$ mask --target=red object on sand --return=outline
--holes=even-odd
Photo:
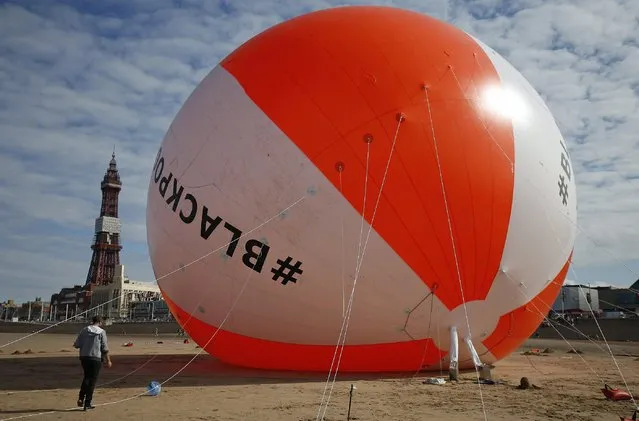
[[[606,384],[601,390],[607,399],[615,401],[624,400],[630,400],[631,398],[629,393],[620,389],[612,388]]]

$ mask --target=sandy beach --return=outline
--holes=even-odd
[[[97,408],[87,413],[74,408],[81,376],[77,354],[72,347],[73,335],[42,333],[0,349],[0,420],[21,419],[96,420],[295,420],[300,421],[315,420],[326,381],[326,375],[268,372],[226,366],[203,352],[188,365],[199,350],[193,342],[187,343],[175,335],[147,336],[110,335],[114,367],[102,370],[94,399]],[[614,387],[625,388],[623,381],[604,344],[570,341],[582,354],[567,353],[571,347],[562,340],[531,340],[517,352],[497,364],[493,371],[493,378],[504,383],[480,386],[488,420],[619,420],[620,415],[631,416],[633,403],[606,401],[600,390],[604,381]],[[460,382],[441,385],[423,385],[423,379],[440,373],[405,374],[396,376],[361,376],[339,375],[334,387],[325,420],[346,420],[350,385],[355,384],[351,413],[352,420],[484,420],[479,384],[474,371],[461,374]],[[613,343],[611,347],[632,394],[639,393],[639,343]],[[163,386],[159,397],[144,396],[147,384],[153,380],[163,382],[187,365],[181,372]],[[517,390],[521,376],[527,376],[539,389]],[[540,355],[524,355],[524,350],[550,348],[553,352]],[[1,346],[25,334],[0,334]],[[129,341],[134,343],[130,348],[122,345]]]

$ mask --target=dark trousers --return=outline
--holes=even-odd
[[[79,399],[84,401],[85,405],[92,403],[93,394],[100,370],[101,366],[101,361],[97,359],[80,357],[80,359],[84,374],[84,375],[79,394]]]

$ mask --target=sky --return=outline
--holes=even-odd
[[[399,1],[267,0],[101,0],[97,3],[77,0],[0,1],[0,240],[0,300],[25,301],[40,296],[47,300],[62,287],[84,283],[89,267],[94,219],[98,216],[101,197],[99,186],[115,146],[123,188],[120,197],[120,215],[123,225],[121,260],[130,279],[153,281],[154,276],[148,256],[145,226],[146,193],[150,174],[158,148],[174,116],[195,87],[218,62],[252,36],[281,21],[314,10],[349,4],[384,4],[419,11],[454,24],[488,44],[510,61],[542,95],[555,117],[571,151],[576,176],[579,205],[578,234],[570,279],[585,284],[628,286],[639,277],[639,158],[637,139],[639,132],[639,2],[635,0],[411,0]]]

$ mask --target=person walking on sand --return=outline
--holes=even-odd
[[[85,410],[95,408],[92,404],[92,400],[95,387],[102,363],[108,368],[112,367],[108,346],[106,331],[102,328],[103,320],[101,316],[94,316],[92,320],[92,324],[83,328],[74,342],[74,348],[79,349],[79,357],[83,369],[84,375],[81,385],[77,405]]]

